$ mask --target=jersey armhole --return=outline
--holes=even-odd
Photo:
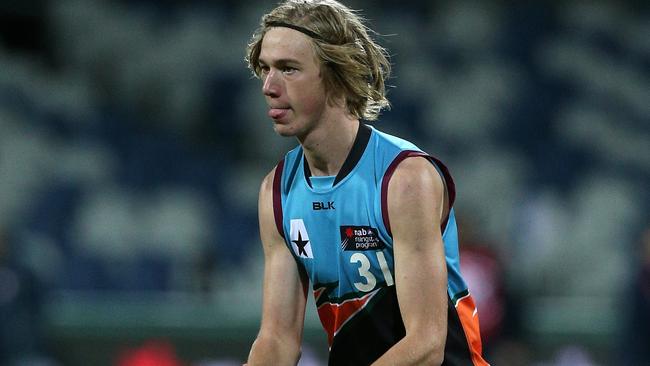
[[[282,196],[281,188],[283,168],[284,168],[284,159],[277,164],[274,175],[273,182],[273,210],[276,227],[281,237],[286,240],[283,228]]]
[[[388,205],[387,201],[388,189],[388,185],[391,178],[400,162],[409,157],[423,157],[430,161],[443,179],[446,193],[448,197],[448,212],[441,225],[441,230],[443,233],[447,225],[456,196],[455,184],[448,169],[440,160],[421,151],[406,150],[399,153],[391,163],[384,174],[381,187],[381,209],[383,222],[388,234],[392,237],[392,235],[388,213]]]

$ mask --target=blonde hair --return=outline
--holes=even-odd
[[[279,23],[302,29],[303,33],[310,35],[314,51],[321,64],[321,71],[329,104],[334,104],[342,98],[349,113],[358,118],[368,120],[376,120],[381,110],[391,107],[386,97],[385,80],[390,76],[390,64],[386,50],[375,42],[368,33],[375,33],[363,24],[363,19],[352,10],[334,0],[314,0],[310,1],[286,0],[269,13],[263,16],[259,28],[255,31],[248,45],[246,61],[255,76],[259,78],[261,73],[259,62],[262,40],[268,29]]]

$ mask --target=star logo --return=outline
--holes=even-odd
[[[290,231],[289,242],[292,248],[294,253],[300,258],[305,258],[312,259],[314,258],[312,250],[312,247],[308,232],[304,222],[302,219],[290,219]]]
[[[293,243],[295,243],[298,249],[298,255],[302,255],[307,256],[307,252],[305,251],[305,247],[309,242],[309,240],[303,240],[302,238],[302,234],[299,230],[298,235],[298,239],[296,240],[292,240]]]

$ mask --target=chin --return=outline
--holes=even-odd
[[[279,135],[283,137],[294,137],[296,134],[295,130],[289,126],[276,123],[274,123],[274,131]]]

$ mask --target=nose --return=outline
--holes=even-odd
[[[279,84],[277,80],[277,71],[270,69],[264,79],[262,89],[264,96],[275,97],[279,96]]]

